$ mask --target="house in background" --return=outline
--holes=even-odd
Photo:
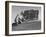
[[[35,10],[31,9],[33,10],[26,10],[23,12],[21,12],[22,16],[27,20],[40,20],[39,16],[40,18],[39,10]]]

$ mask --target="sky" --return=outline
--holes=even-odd
[[[39,10],[39,18],[40,20],[41,8],[42,7],[38,7],[26,6],[17,6],[13,5],[12,8],[12,19],[11,17],[12,21],[10,22],[14,23],[15,18],[18,13],[19,15],[22,11],[26,10],[29,10],[34,9],[35,10]]]

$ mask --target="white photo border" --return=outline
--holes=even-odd
[[[43,5],[33,4],[28,4],[16,3],[9,3],[9,33],[12,34],[21,34],[32,33],[38,33],[43,32],[44,27],[43,23],[44,25],[44,21],[43,18],[44,20],[43,16],[44,18],[43,14],[44,16],[43,9],[44,8]],[[11,13],[12,5],[21,6],[33,6],[37,7],[35,6],[41,7],[41,30],[31,30],[19,31],[12,31],[12,26],[11,21],[11,17],[12,11]]]

